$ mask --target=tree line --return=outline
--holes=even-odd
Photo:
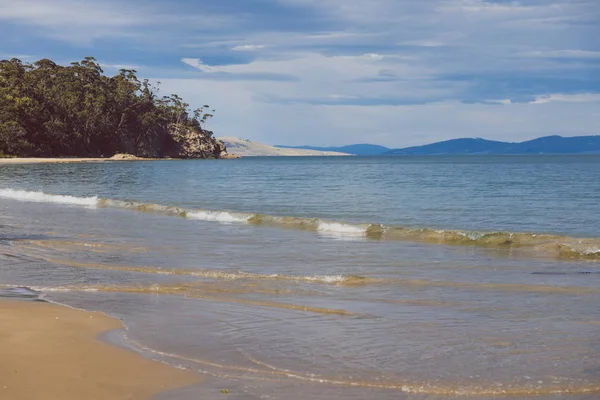
[[[42,59],[33,63],[25,63],[16,58],[0,61],[0,155],[39,157],[109,157],[117,153],[128,153],[143,157],[159,157],[170,156],[179,145],[173,138],[173,131],[192,131],[196,136],[213,142],[212,133],[205,129],[205,124],[213,115],[208,105],[193,111],[178,95],[160,96],[158,88],[146,79],[140,80],[133,69],[123,69],[115,76],[106,76],[99,63],[92,56],[64,67],[48,59]]]

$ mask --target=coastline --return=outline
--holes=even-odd
[[[178,158],[144,158],[132,156],[131,157],[115,158],[117,157],[107,158],[33,158],[22,157],[6,158],[0,158],[0,165],[7,164],[32,164],[55,163],[77,163],[100,162],[109,162],[154,161],[162,161],[185,160]],[[229,154],[217,159],[236,159],[241,158],[238,156]]]
[[[12,158],[0,158],[0,164],[27,164],[50,163],[74,163],[97,162],[124,161],[147,161],[162,160],[155,158],[108,158],[39,158],[17,157]]]
[[[0,366],[0,397],[14,400],[55,399],[71,400],[86,399],[147,399],[160,392],[197,383],[201,378],[193,372],[181,370],[144,358],[134,353],[100,341],[96,338],[102,332],[123,328],[119,321],[100,313],[78,310],[50,303],[17,301],[1,299],[0,304],[0,352],[2,359]]]

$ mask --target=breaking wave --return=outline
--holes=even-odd
[[[251,217],[251,215],[246,215],[239,213],[234,213],[222,211],[198,211],[194,212],[186,212],[186,218],[207,221],[226,222],[230,223],[241,222],[247,222]]]
[[[169,215],[195,220],[232,224],[245,224],[311,231],[321,235],[337,238],[350,238],[395,241],[407,241],[446,245],[459,245],[516,250],[522,255],[575,259],[600,260],[600,238],[579,238],[546,234],[505,232],[489,232],[458,230],[444,230],[428,228],[416,228],[378,224],[353,224],[348,222],[324,220],[325,219],[237,212],[221,210],[186,209],[175,206],[91,197],[81,197],[47,194],[42,192],[7,189],[0,189],[0,198],[29,201],[77,205],[88,207],[104,207],[128,209],[136,211]]]
[[[347,224],[335,222],[319,221],[317,229],[318,232],[333,235],[338,235],[361,236],[365,236],[367,232],[368,226],[364,226]]]
[[[40,191],[30,191],[10,189],[0,189],[0,198],[32,202],[42,202],[63,204],[87,206],[88,207],[94,207],[98,204],[98,199],[96,196],[90,197],[77,197],[65,195],[57,195],[47,194]]]

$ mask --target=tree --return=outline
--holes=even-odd
[[[172,135],[173,131],[189,130],[203,140],[212,140],[212,133],[205,129],[207,120],[213,116],[207,104],[191,112],[189,104],[176,94],[160,97],[159,88],[146,79],[140,81],[135,70],[122,68],[116,76],[107,77],[99,64],[93,57],[86,57],[81,61],[72,63],[68,66],[61,66],[48,59],[42,59],[32,64],[25,63],[17,59],[0,61],[0,154],[26,156],[111,156],[118,152],[124,152],[142,156],[160,157],[168,153],[174,146]]]

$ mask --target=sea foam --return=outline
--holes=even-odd
[[[233,213],[225,211],[191,211],[186,213],[186,217],[189,219],[208,221],[224,222],[231,223],[246,223],[251,217],[251,215],[238,213]]]
[[[36,202],[42,202],[63,204],[87,206],[88,207],[96,207],[98,200],[97,196],[89,197],[77,197],[65,195],[59,195],[47,194],[40,191],[30,191],[10,189],[0,189],[0,198],[10,199],[23,201]]]
[[[364,236],[367,232],[367,228],[363,226],[358,225],[354,225],[336,222],[323,221],[319,221],[317,229],[318,232],[321,233],[337,235],[360,236]]]

